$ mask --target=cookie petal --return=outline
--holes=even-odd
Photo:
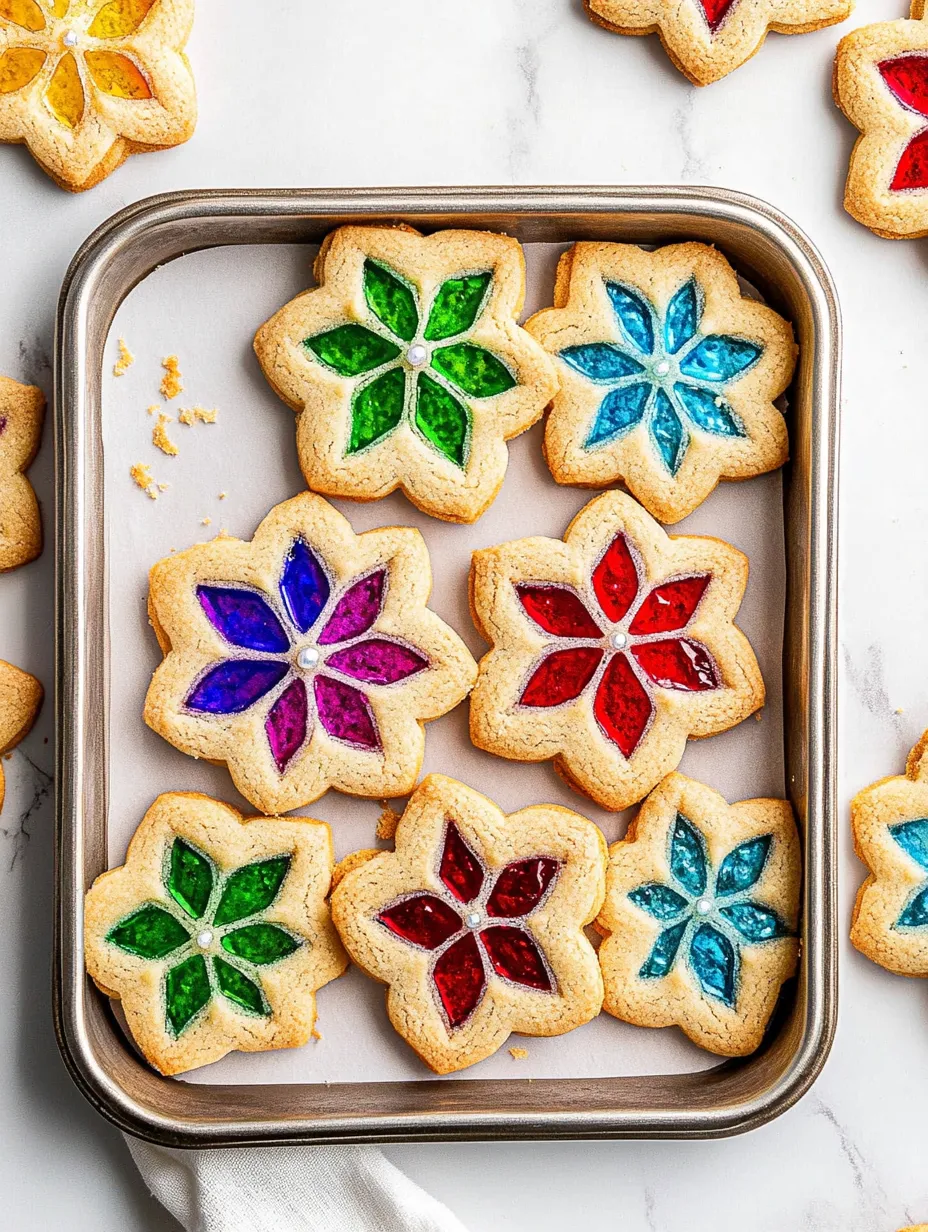
[[[309,727],[308,699],[305,682],[301,679],[294,679],[282,692],[271,708],[265,721],[265,730],[273,758],[279,772],[284,774],[293,759],[304,745]]]
[[[718,393],[692,385],[679,382],[674,385],[674,393],[687,415],[698,428],[713,435],[725,437],[743,437],[747,435],[744,426],[728,404]]]
[[[211,897],[214,881],[212,864],[206,857],[183,840],[178,838],[172,844],[166,887],[173,898],[193,920],[202,918]]]
[[[457,941],[453,942],[438,959],[433,970],[433,980],[449,1024],[452,1029],[460,1026],[470,1017],[481,1001],[486,985],[486,978],[482,959],[474,933],[467,932]]]
[[[354,391],[351,400],[351,430],[347,453],[353,454],[365,449],[390,434],[401,422],[405,410],[406,388],[406,375],[402,368],[395,366]]]
[[[244,712],[279,684],[291,670],[287,662],[246,659],[224,661],[208,671],[196,684],[184,701],[184,708],[189,711],[216,714],[232,714]]]
[[[552,991],[552,982],[541,953],[533,938],[526,930],[510,926],[495,926],[481,930],[480,939],[496,973],[515,983],[547,992]]]
[[[442,900],[431,894],[423,893],[414,895],[383,910],[377,917],[381,924],[398,936],[426,950],[432,951],[439,948],[461,930],[462,922],[457,912]]]
[[[699,692],[718,689],[720,685],[719,673],[714,661],[705,646],[690,639],[666,639],[632,646],[632,654],[651,681],[659,687],[676,691]]]
[[[693,617],[711,578],[709,574],[704,573],[685,578],[672,580],[655,587],[646,597],[631,623],[629,630],[632,635],[649,635],[677,631],[686,627]]]
[[[195,954],[168,970],[165,979],[165,1008],[167,1021],[171,1034],[178,1037],[211,999],[211,989],[205,958],[200,954]]]
[[[650,433],[662,462],[671,475],[676,475],[684,459],[689,441],[689,437],[680,417],[664,389],[658,388],[656,392],[654,406],[649,422]]]
[[[424,335],[425,341],[437,341],[465,333],[474,325],[486,299],[492,276],[490,271],[447,280],[440,286],[432,305]]]
[[[359,690],[343,682],[324,675],[317,675],[313,681],[316,706],[320,723],[329,735],[361,749],[380,750],[381,743],[372,711],[366,696]]]
[[[386,581],[386,571],[380,569],[352,584],[340,599],[319,636],[319,644],[326,645],[339,643],[363,634],[373,625],[381,611]]]
[[[559,862],[547,857],[535,857],[530,859],[514,862],[506,866],[498,876],[487,903],[487,914],[492,917],[513,918],[523,917],[534,911],[545,895],[558,874]]]
[[[654,333],[653,314],[650,306],[643,297],[629,287],[615,282],[606,282],[606,291],[613,308],[617,320],[626,338],[642,355],[649,356],[653,354],[655,338]]]
[[[190,938],[187,931],[174,915],[155,904],[148,904],[112,928],[107,935],[107,940],[126,952],[145,959],[154,960],[163,958],[189,942]]]
[[[385,638],[372,638],[336,652],[328,657],[326,664],[330,668],[369,684],[386,685],[397,683],[428,668],[428,660],[410,648]]]
[[[277,898],[291,865],[291,858],[285,855],[262,861],[257,861],[235,870],[227,879],[213,919],[214,926],[220,927],[265,911]]]
[[[523,583],[516,586],[516,591],[523,608],[529,617],[545,631],[557,637],[588,638],[602,638],[602,631],[593,619],[580,598],[573,590],[564,586]]]
[[[359,324],[352,322],[304,339],[302,344],[321,364],[343,377],[356,377],[367,373],[397,358],[401,352],[400,346]]]
[[[707,886],[708,869],[704,841],[700,833],[683,814],[678,812],[675,818],[671,841],[670,856],[670,865],[671,873],[680,885],[693,897],[699,897],[705,893]]]
[[[646,382],[637,382],[610,391],[600,403],[596,416],[584,443],[584,448],[591,448],[619,438],[634,429],[642,420],[653,386]]]
[[[543,658],[526,685],[519,699],[519,705],[533,707],[553,707],[575,699],[580,695],[592,679],[605,653],[596,647],[577,647],[550,653]]]
[[[890,833],[895,842],[924,870],[928,872],[928,819],[923,818],[889,826]]]
[[[769,856],[772,839],[770,835],[763,835],[739,845],[724,858],[718,872],[715,890],[717,897],[727,897],[744,891],[755,885],[761,876]]]
[[[481,399],[495,396],[514,388],[517,383],[515,378],[506,366],[487,349],[470,343],[458,343],[438,349],[432,354],[431,365],[440,374],[470,397]]]
[[[462,903],[470,903],[480,892],[484,879],[484,870],[478,858],[461,834],[459,829],[453,821],[449,821],[446,828],[445,837],[439,871],[439,875],[446,888]]]
[[[720,915],[729,922],[746,941],[752,944],[758,944],[789,935],[789,930],[773,910],[759,903],[745,902],[725,906],[720,909]]]
[[[903,106],[921,115],[928,116],[928,56],[915,54],[896,57],[879,63],[877,68],[884,82]]]
[[[281,596],[288,615],[297,629],[305,635],[313,626],[330,598],[330,584],[322,561],[303,539],[294,539],[287,554],[279,587]]]
[[[648,957],[638,973],[641,979],[660,979],[667,975],[673,967],[684,935],[688,925],[688,920],[684,920],[662,931],[658,936]]]
[[[213,956],[213,968],[219,990],[223,996],[237,1006],[251,1013],[266,1016],[269,1012],[267,1004],[260,986],[236,967],[217,956]]]
[[[635,905],[654,918],[662,921],[675,920],[689,908],[688,901],[671,888],[660,883],[652,882],[638,887],[630,892],[628,897]]]
[[[255,965],[265,965],[276,962],[295,952],[300,943],[288,932],[273,924],[263,922],[244,926],[228,933],[222,938],[221,947],[233,955]]]
[[[366,302],[376,317],[391,333],[405,341],[411,341],[417,332],[419,320],[415,297],[410,287],[383,264],[367,259],[364,264],[363,286]]]
[[[415,426],[426,440],[457,466],[463,468],[467,463],[471,426],[471,419],[469,409],[447,389],[421,372],[417,382]]]
[[[197,589],[197,598],[211,625],[232,645],[264,653],[281,654],[290,649],[290,640],[279,620],[265,599],[257,592],[241,587],[227,587],[200,585]]]
[[[735,948],[726,936],[712,925],[703,924],[694,932],[689,951],[689,963],[701,987],[706,994],[722,1002],[731,1009],[735,1003],[735,980],[737,961]]]
[[[611,383],[632,376],[642,374],[645,370],[644,365],[611,343],[590,343],[566,347],[558,353],[560,358],[594,383]]]
[[[694,337],[698,329],[702,308],[699,291],[695,279],[691,277],[674,295],[668,304],[664,324],[664,343],[666,351],[671,354],[675,354]]]
[[[710,335],[700,341],[680,362],[680,373],[698,380],[723,383],[739,377],[758,361],[763,352],[762,347],[746,339],[721,335]]]
[[[653,704],[647,691],[641,683],[625,655],[619,654],[612,657],[600,682],[594,701],[594,714],[602,731],[619,749],[626,759],[631,758],[648,728],[654,712]]]

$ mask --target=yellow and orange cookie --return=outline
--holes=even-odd
[[[928,30],[924,0],[912,0],[911,18],[873,24],[850,33],[839,44],[834,67],[833,90],[836,103],[860,132],[851,157],[845,192],[845,208],[855,219],[885,238],[916,238],[928,234]]]
[[[28,733],[36,719],[43,697],[43,688],[39,681],[29,674],[0,659],[0,757],[14,749]],[[0,761],[0,808],[2,808],[5,791],[5,780],[2,765]]]
[[[677,522],[695,509],[722,479],[741,480],[775,469],[788,459],[788,438],[784,417],[773,402],[789,384],[797,355],[790,324],[771,309],[742,295],[736,273],[722,254],[706,244],[682,243],[647,252],[631,244],[579,242],[560,258],[552,307],[533,316],[525,326],[558,362],[560,384],[546,425],[545,455],[557,482],[602,487],[621,480],[648,511],[665,523]]]
[[[266,376],[280,397],[298,412],[297,449],[308,487],[328,495],[373,501],[399,488],[424,512],[452,522],[473,522],[490,505],[502,484],[508,461],[507,441],[537,422],[558,385],[552,364],[540,346],[517,323],[525,292],[524,258],[517,240],[485,232],[446,230],[424,237],[411,229],[348,226],[328,236],[314,266],[319,287],[292,300],[258,331],[254,345]]]
[[[33,488],[24,473],[34,459],[39,447],[45,410],[45,399],[40,389],[0,376],[0,573],[29,562],[38,557],[42,549],[42,529],[39,508]]]
[[[759,51],[769,30],[786,35],[810,32],[845,20],[853,10],[853,0],[585,0],[587,11],[594,22],[618,33],[629,35],[658,34],[671,61],[694,84],[702,86],[718,80],[739,67]]]
[[[594,499],[573,519],[563,542],[537,536],[474,552],[471,576],[472,607],[476,626],[493,647],[482,660],[471,703],[471,738],[479,748],[520,762],[555,758],[555,767],[569,783],[607,809],[619,811],[638,801],[680,762],[688,738],[713,735],[735,725],[764,705],[764,685],[753,650],[734,622],[748,580],[748,558],[726,542],[708,537],[670,537],[629,495],[612,491]]]
[[[347,960],[333,928],[326,900],[331,881],[333,850],[329,826],[310,819],[244,819],[235,809],[203,795],[173,793],[160,795],[146,814],[129,845],[125,865],[100,875],[86,896],[84,919],[85,960],[90,976],[106,994],[120,1000],[133,1038],[152,1066],[168,1076],[216,1061],[232,1050],[251,1051],[298,1047],[310,1040],[316,1016],[315,991],[344,972]]]
[[[605,1010],[619,1018],[644,1027],[679,1026],[699,1046],[722,1056],[743,1056],[758,1049],[783,984],[795,971],[799,950],[797,933],[801,876],[800,844],[792,810],[787,800],[753,799],[730,805],[716,791],[674,772],[646,798],[625,839],[610,847],[605,904],[595,924],[606,936],[599,953],[605,984]]]
[[[167,148],[188,140],[196,124],[196,99],[192,74],[183,50],[193,23],[194,0],[0,0],[0,142],[26,144],[40,165],[62,188],[78,192],[93,187],[119,166],[130,154]]]
[[[852,943],[870,959],[893,972],[907,976],[928,977],[928,731],[908,756],[905,775],[885,778],[858,793],[851,802],[851,817],[856,853],[870,871],[856,898],[851,933]]]
[[[309,804],[332,786],[355,795],[384,799],[409,793],[417,780],[424,752],[424,723],[448,712],[468,694],[476,676],[476,664],[457,634],[426,606],[431,588],[431,569],[425,541],[416,529],[392,527],[356,535],[347,520],[318,495],[307,492],[276,507],[264,518],[251,543],[223,536],[162,560],[151,570],[149,610],[166,659],[155,672],[145,704],[145,721],[184,753],[226,764],[240,793],[261,811],[277,814]]]
[[[598,1015],[604,990],[595,952],[583,931],[599,910],[604,890],[605,843],[599,830],[585,818],[558,806],[530,806],[506,817],[489,799],[451,778],[429,775],[412,796],[397,828],[395,852],[359,853],[331,896],[333,920],[351,957],[365,971],[388,986],[387,1011],[395,1029],[436,1073],[457,1071],[496,1053],[512,1032],[538,1036],[560,1035]]]

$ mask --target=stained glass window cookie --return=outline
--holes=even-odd
[[[264,813],[278,814],[309,804],[331,787],[356,795],[381,799],[408,794],[416,783],[424,752],[424,723],[448,712],[468,694],[476,676],[476,664],[457,634],[426,606],[431,588],[430,556],[418,530],[390,527],[355,535],[346,519],[317,494],[304,493],[272,509],[249,542],[222,536],[162,560],[151,570],[149,609],[165,658],[154,675],[145,704],[145,722],[184,753],[226,764],[239,792]]]
[[[604,991],[595,952],[583,931],[599,910],[604,890],[605,841],[597,827],[579,815],[558,806],[534,805],[507,816],[490,800],[453,779],[433,773],[416,789],[397,827],[394,852],[362,853],[332,893],[332,917],[352,960],[387,986],[387,1011],[395,1029],[436,1073],[450,1073],[481,1061],[501,1048],[511,1034],[559,1036],[598,1015]]]
[[[784,34],[807,33],[845,20],[854,9],[853,0],[585,0],[586,9],[593,21],[609,30],[626,35],[644,35],[657,33],[671,61],[690,81],[699,86],[711,84],[737,69],[759,51],[769,31]]]
[[[506,236],[474,231],[441,231],[425,237],[410,229],[348,226],[328,236],[314,265],[318,287],[292,300],[258,331],[254,347],[270,384],[298,414],[297,449],[308,487],[324,494],[362,500],[378,499],[399,488],[424,512],[451,522],[473,522],[490,505],[502,484],[508,461],[506,442],[537,422],[557,387],[553,363],[533,338],[517,325],[525,290],[524,256],[518,242]]]
[[[855,850],[870,872],[859,891],[854,909],[851,936],[852,943],[871,960],[897,974],[928,978],[928,731],[909,754],[904,775],[885,778],[858,793],[852,801],[851,816]]]
[[[288,819],[243,818],[235,809],[203,795],[172,793],[160,795],[146,814],[129,845],[125,864],[99,876],[86,896],[84,920],[85,959],[89,975],[106,994],[120,1000],[130,1032],[148,1061],[164,1075],[174,1075],[213,1062],[234,1050],[251,1051],[298,1047],[310,1040],[316,1017],[316,990],[343,973],[348,962],[334,930],[326,901],[333,867],[333,847],[328,825],[304,817]]]
[[[607,809],[620,811],[643,798],[681,760],[688,738],[710,736],[731,728],[764,705],[764,685],[753,650],[734,622],[747,584],[748,559],[722,540],[705,537],[670,537],[628,494],[612,491],[593,499],[573,520],[563,540],[533,537],[474,552],[471,575],[472,609],[477,626],[492,648],[481,661],[471,703],[471,739],[481,749],[518,761],[553,760],[563,779]]]
[[[545,454],[555,480],[562,483],[604,487],[620,480],[653,515],[666,523],[677,522],[695,509],[722,479],[742,480],[777,468],[788,459],[786,420],[774,403],[791,379],[796,357],[791,325],[770,308],[742,295],[735,272],[722,254],[703,243],[680,243],[649,252],[630,244],[586,242],[574,245],[560,260],[555,287],[555,306],[533,316],[525,325],[557,362],[560,385],[546,425]]]
[[[39,681],[29,674],[0,659],[0,757],[14,749],[29,732],[37,716],[43,697],[43,688]],[[5,790],[5,780],[2,760],[0,760],[0,810],[3,805]]]
[[[699,1046],[722,1056],[747,1056],[759,1047],[784,982],[794,974],[799,953],[798,920],[801,867],[799,839],[790,804],[782,799],[752,799],[729,805],[715,790],[673,772],[644,801],[624,840],[610,847],[605,903],[596,923],[605,938],[599,952],[605,987],[604,1009],[622,1020],[645,1027],[678,1026]]]
[[[928,235],[928,30],[924,0],[913,0],[910,18],[872,24],[854,31],[840,41],[835,61],[833,80],[834,99],[850,121],[861,131],[850,160],[844,204],[853,217],[879,235],[889,238],[915,238]]]
[[[25,144],[46,173],[65,190],[83,192],[103,180],[131,154],[171,147],[189,140],[196,124],[196,97],[191,69],[183,51],[193,23],[194,0],[0,0],[0,142]]]
[[[38,557],[42,549],[42,527],[38,503],[33,489],[25,473],[38,451],[45,411],[45,399],[40,389],[0,376],[0,573],[27,563]]]

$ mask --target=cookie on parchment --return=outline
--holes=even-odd
[[[671,61],[690,81],[699,86],[711,84],[739,67],[759,51],[769,31],[785,34],[807,33],[845,20],[853,10],[853,0],[585,0],[587,11],[594,22],[620,34],[633,35],[658,34]]]
[[[533,537],[474,552],[471,575],[472,610],[477,627],[493,647],[482,660],[471,702],[471,738],[480,749],[523,762],[554,758],[555,769],[572,785],[609,810],[621,810],[638,801],[680,762],[688,738],[714,735],[735,725],[764,705],[764,684],[752,648],[734,622],[748,579],[748,558],[727,543],[710,537],[670,537],[629,495],[613,491],[595,498],[573,520],[563,541]]]
[[[394,1027],[433,1070],[442,1074],[460,1070],[495,1053],[511,1034],[559,1036],[598,1015],[604,991],[595,952],[582,931],[598,912],[604,892],[605,841],[595,825],[572,811],[552,805],[530,806],[506,817],[492,801],[453,779],[434,774],[427,777],[412,796],[396,830],[396,851],[375,853],[344,875],[332,895],[332,916],[342,940],[356,965],[388,986],[387,1010]]]
[[[84,920],[85,958],[89,974],[105,994],[120,1000],[133,1038],[150,1063],[167,1076],[216,1061],[232,1050],[251,1051],[298,1047],[309,1041],[316,1017],[315,992],[344,972],[348,962],[332,925],[326,901],[334,862],[330,829],[324,823],[305,818],[288,819],[244,818],[234,809],[201,794],[167,793],[155,800],[129,844],[125,865],[100,875],[86,896]]]
[[[606,936],[599,953],[605,983],[605,1010],[627,1022],[648,1027],[679,1026],[699,1046],[723,1056],[746,1056],[759,1046],[783,984],[795,972],[799,949],[797,934],[801,872],[800,846],[792,809],[785,799],[752,799],[729,805],[715,790],[673,772],[645,800],[625,839],[610,847],[605,904],[595,924]]]
[[[621,479],[648,511],[665,523],[677,522],[698,506],[722,479],[744,479],[778,468],[789,456],[785,419],[774,403],[791,379],[797,353],[790,324],[771,309],[742,295],[735,272],[720,252],[700,243],[682,243],[647,252],[631,244],[583,242],[575,245],[560,258],[553,307],[532,316],[525,326],[558,361],[560,385],[546,425],[545,454],[557,482],[602,487]]]
[[[858,793],[851,802],[851,817],[856,853],[871,872],[856,896],[851,933],[852,943],[870,959],[897,974],[928,978],[928,731],[908,756],[905,775],[885,778]]]
[[[27,563],[40,556],[42,548],[42,528],[38,504],[33,488],[24,473],[34,459],[39,447],[45,410],[45,397],[38,388],[0,376],[0,573]]]
[[[277,814],[309,804],[331,787],[356,795],[383,799],[408,794],[417,780],[424,752],[424,723],[448,712],[468,694],[476,676],[476,664],[457,634],[426,607],[432,585],[427,546],[417,530],[390,527],[355,535],[348,521],[321,497],[307,492],[277,506],[264,518],[251,543],[223,536],[162,560],[151,570],[149,611],[165,657],[152,680],[145,705],[145,722],[184,753],[226,764],[240,793],[262,812]]]
[[[300,464],[309,487],[327,495],[373,501],[399,488],[424,512],[452,522],[473,522],[490,505],[502,484],[508,461],[507,441],[537,422],[557,387],[553,364],[538,345],[517,323],[525,288],[524,258],[519,242],[503,235],[450,229],[425,237],[406,227],[348,227],[333,232],[323,244],[314,268],[319,287],[292,300],[258,331],[254,346],[267,378],[281,398],[298,412],[297,443]]]
[[[834,65],[833,90],[836,103],[860,132],[851,157],[844,199],[845,208],[853,217],[879,235],[888,238],[917,238],[928,234],[928,30],[924,0],[912,0],[911,18],[873,24],[854,31],[840,41]]]
[[[0,757],[15,748],[31,729],[39,710],[43,697],[43,688],[39,681],[29,674],[0,659]],[[2,809],[5,791],[5,781],[2,763],[0,760],[0,809]]]
[[[65,190],[80,191],[91,188],[115,170],[130,154],[171,147],[189,140],[197,121],[194,81],[183,49],[193,24],[194,0],[0,0],[0,142],[26,144],[42,168]]]

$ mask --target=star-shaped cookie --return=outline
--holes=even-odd
[[[28,733],[36,719],[43,697],[43,689],[39,681],[29,674],[0,659],[0,757],[15,748]],[[3,804],[5,784],[2,762],[0,760],[0,809]]]

